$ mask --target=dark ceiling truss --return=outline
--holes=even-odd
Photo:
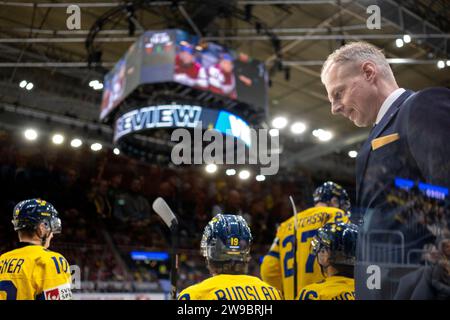
[[[437,56],[444,58],[450,58],[450,47],[449,38],[444,36],[450,34],[450,23],[449,14],[450,0],[439,1],[445,9],[440,12],[431,9],[432,5],[437,2],[433,0],[427,1],[427,5],[422,1],[409,1],[377,0],[356,0],[351,2],[363,9],[367,8],[368,4],[377,4],[380,8],[382,20],[397,28],[405,33],[412,34],[441,34],[443,38],[424,38],[422,45],[425,46]]]
[[[217,15],[221,18],[235,18],[248,23],[253,26],[257,34],[267,37],[273,48],[279,66],[282,60],[281,47],[281,41],[278,37],[265,22],[252,14],[251,5],[246,5],[243,10],[236,5],[236,1],[220,1],[216,0],[212,1],[190,1],[189,4],[192,8],[198,8],[189,15],[185,7],[181,5],[181,1],[172,1],[168,9],[155,9],[154,1],[142,0],[134,0],[113,8],[102,14],[92,26],[87,36],[85,44],[88,55],[88,65],[95,63],[101,62],[101,52],[95,42],[97,36],[101,30],[110,24],[111,20],[118,18],[127,19],[132,11],[134,13],[140,10],[145,10],[157,14],[165,20],[169,28],[182,26],[191,32],[207,37],[214,36],[214,32],[207,28]],[[134,35],[133,23],[129,24],[130,35]],[[283,11],[288,9],[282,7]]]

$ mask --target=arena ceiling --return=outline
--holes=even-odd
[[[330,52],[345,42],[361,39],[369,41],[383,48],[388,58],[408,59],[391,65],[400,86],[414,90],[432,86],[450,86],[450,68],[439,69],[436,64],[440,59],[450,59],[449,23],[450,19],[450,2],[445,0],[395,1],[217,1],[148,1],[146,9],[124,10],[113,20],[104,22],[94,41],[95,49],[101,52],[101,65],[105,68],[87,68],[88,57],[85,42],[91,28],[107,12],[125,3],[103,0],[80,2],[81,14],[81,30],[68,30],[66,24],[68,3],[64,1],[30,1],[0,1],[0,102],[6,111],[25,117],[70,118],[88,124],[97,125],[101,93],[90,88],[88,84],[92,79],[102,79],[104,72],[113,65],[142,31],[175,27],[187,28],[200,33],[205,39],[219,42],[265,62],[271,73],[271,86],[269,90],[269,124],[272,117],[279,115],[287,116],[290,121],[300,120],[306,123],[308,129],[302,136],[293,136],[287,129],[281,133],[283,146],[282,163],[286,168],[302,164],[326,171],[338,168],[351,175],[355,164],[347,156],[348,150],[357,148],[367,135],[367,129],[356,128],[346,119],[331,115],[326,92],[320,81],[320,66]],[[368,17],[367,6],[377,4],[381,10],[381,30],[368,30],[366,23]],[[326,143],[318,143],[310,132],[317,127],[333,131],[334,138]],[[13,126],[21,122],[4,112],[0,115],[2,126]],[[395,44],[395,40],[409,33],[413,40],[399,49]],[[29,91],[20,88],[18,84],[23,79],[34,82],[34,89]],[[130,35],[128,15],[132,17],[135,35]]]

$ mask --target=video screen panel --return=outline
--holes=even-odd
[[[183,31],[178,30],[176,41],[177,45],[176,50],[174,77],[174,81],[199,89],[205,90],[237,100],[265,109],[267,104],[267,94],[268,78],[264,63],[253,59],[244,53],[239,53],[212,42],[199,42],[198,37],[193,36]]]
[[[100,119],[104,119],[107,115],[121,103],[125,97],[129,95],[140,83],[141,75],[140,77],[141,63],[142,62],[141,55],[141,50],[139,47],[140,39],[132,45],[124,56],[119,60],[111,71],[104,76],[103,87],[103,93],[101,106]]]
[[[265,111],[267,107],[267,86],[268,82],[267,73],[263,63],[253,59],[242,53],[238,53],[211,42],[200,42],[198,37],[191,35],[184,31],[175,30],[147,31],[132,45],[124,56],[118,61],[114,67],[105,77],[100,119],[104,119],[109,114],[131,93],[140,85],[169,82],[176,82],[197,89],[207,91],[249,104]]]

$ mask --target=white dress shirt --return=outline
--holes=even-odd
[[[404,88],[398,88],[389,95],[383,103],[381,107],[378,112],[375,124],[376,125],[380,122],[383,117],[391,106],[400,95],[406,91]]]

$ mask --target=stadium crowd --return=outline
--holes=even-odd
[[[53,240],[52,248],[64,254],[70,264],[79,265],[82,280],[88,284],[83,288],[87,291],[136,290],[140,283],[158,283],[157,289],[163,288],[168,277],[168,261],[133,261],[129,255],[133,250],[148,251],[169,251],[168,232],[159,217],[152,211],[151,204],[156,197],[162,196],[179,216],[181,253],[180,258],[180,289],[208,277],[204,261],[199,252],[199,244],[204,227],[214,215],[221,212],[238,213],[244,216],[253,231],[254,242],[249,274],[258,275],[261,258],[267,251],[275,234],[277,225],[293,214],[287,195],[293,195],[296,200],[298,212],[310,206],[312,190],[322,181],[314,181],[306,171],[299,171],[286,177],[270,177],[264,182],[240,181],[236,176],[208,175],[201,166],[194,168],[168,168],[142,162],[122,155],[118,156],[107,150],[93,152],[86,147],[77,149],[38,142],[23,141],[9,133],[0,131],[0,253],[14,248],[17,238],[10,221],[13,207],[19,201],[30,198],[42,198],[54,204],[60,214],[64,231]],[[450,222],[445,220],[445,208],[437,201],[419,194],[413,194],[400,190],[392,193],[389,200],[406,207],[397,216],[398,222],[407,228],[418,223],[405,223],[414,220],[424,227],[419,232],[427,233],[425,237],[438,237],[437,230],[448,232]],[[430,260],[424,255],[421,260]]]
[[[154,164],[147,164],[125,156],[117,156],[109,151],[95,153],[87,148],[75,149],[38,142],[34,143],[23,141],[6,132],[0,132],[0,179],[1,183],[0,202],[0,253],[14,248],[18,238],[10,223],[13,206],[19,201],[29,198],[42,198],[54,204],[60,214],[63,224],[63,232],[54,239],[52,248],[63,253],[70,263],[80,266],[82,281],[127,281],[150,282],[167,277],[167,264],[153,261],[138,263],[129,257],[132,250],[168,251],[168,232],[159,217],[152,211],[151,204],[156,197],[163,196],[180,218],[180,241],[182,253],[180,259],[180,286],[186,286],[208,276],[199,250],[199,245],[203,229],[212,216],[220,212],[242,213],[254,230],[253,263],[250,268],[252,274],[259,275],[259,261],[270,245],[277,225],[291,215],[292,211],[286,195],[291,193],[295,198],[299,209],[307,207],[313,184],[307,174],[298,173],[298,179],[304,183],[296,184],[292,178],[290,182],[282,181],[261,182],[239,181],[236,176],[230,177],[224,175],[208,176],[203,167],[175,169],[163,168]]]

